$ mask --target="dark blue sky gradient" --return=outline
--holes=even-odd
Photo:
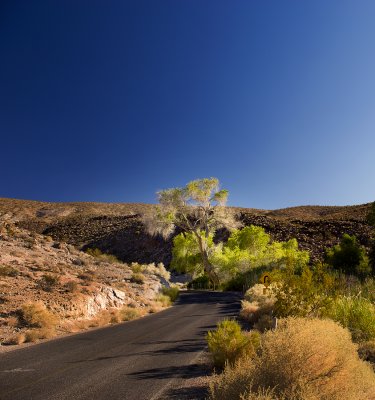
[[[202,0],[96,1],[34,1],[1,0],[0,8],[0,196],[51,201],[155,202],[155,190],[182,185],[195,178],[216,176],[230,192],[230,204],[258,208],[276,208],[305,204],[339,205],[375,201],[375,2],[371,0],[301,1]]]

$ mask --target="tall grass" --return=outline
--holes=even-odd
[[[344,296],[340,296],[333,301],[327,311],[323,315],[338,322],[343,326],[349,329],[352,335],[354,341],[359,342],[375,339],[375,306],[368,300],[362,297]]]

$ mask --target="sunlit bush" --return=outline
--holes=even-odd
[[[243,358],[233,366],[227,366],[223,374],[213,377],[210,386],[211,399],[222,400],[257,399],[260,391],[271,390],[275,399],[332,400],[369,400],[375,397],[375,375],[370,366],[359,359],[356,346],[352,343],[350,333],[336,323],[330,320],[295,318],[288,318],[280,322],[277,330],[269,331],[263,335],[260,355],[250,360]]]
[[[246,356],[251,357],[255,355],[256,350],[259,345],[259,334],[256,332],[247,333],[242,331],[240,326],[236,321],[230,320],[224,320],[217,325],[217,330],[209,331],[206,336],[210,353],[212,354],[214,365],[220,368],[224,367],[226,363],[232,364],[241,357]]]

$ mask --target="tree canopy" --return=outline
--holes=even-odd
[[[217,229],[224,228],[231,230],[240,226],[239,221],[235,217],[234,213],[226,207],[228,192],[226,189],[220,189],[220,184],[218,178],[205,178],[191,181],[185,187],[162,190],[157,193],[159,204],[152,211],[144,216],[143,220],[149,233],[154,235],[161,234],[164,238],[168,238],[174,233],[177,228],[189,235],[185,236],[187,241],[186,246],[191,248],[195,246],[198,251],[194,255],[195,265],[197,269],[202,268],[212,282],[216,285],[220,282],[214,267],[210,261],[209,253],[210,243]]]

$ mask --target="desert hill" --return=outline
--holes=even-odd
[[[159,237],[152,237],[145,232],[140,218],[141,214],[149,210],[152,205],[140,203],[52,203],[1,198],[0,203],[0,219],[12,221],[22,228],[37,233],[51,236],[54,240],[63,241],[82,249],[91,248],[98,248],[104,252],[113,254],[125,262],[139,262],[143,263],[160,262],[169,265],[171,254],[171,241],[166,241]],[[297,238],[301,248],[309,250],[314,259],[321,258],[326,247],[336,244],[344,233],[355,234],[362,245],[368,246],[370,242],[370,228],[366,222],[366,216],[370,208],[370,204],[349,206],[304,206],[273,210],[267,210],[231,207],[245,225],[255,224],[261,226],[276,240],[287,240],[293,237]],[[218,236],[225,239],[226,233],[221,231]]]

